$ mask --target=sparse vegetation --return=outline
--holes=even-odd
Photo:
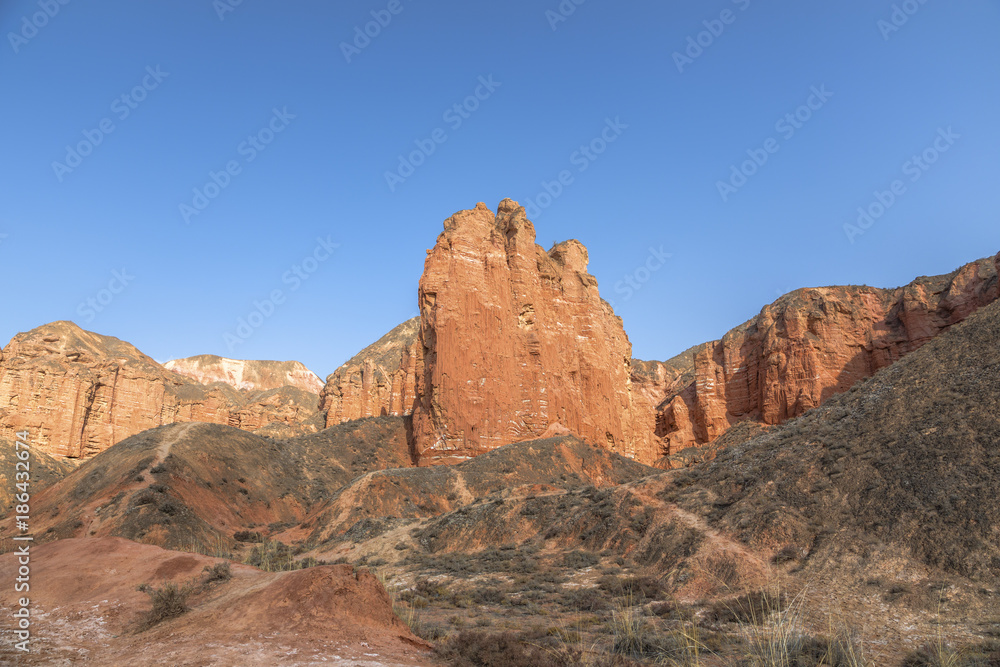
[[[140,585],[138,590],[147,594],[150,598],[152,607],[140,620],[138,632],[144,631],[163,621],[179,616],[189,611],[187,600],[192,591],[190,586],[181,587],[171,581],[160,588],[153,588],[146,584]]]
[[[287,545],[277,540],[267,540],[252,549],[246,558],[245,563],[269,572],[296,570],[326,564],[312,557],[296,560],[294,550]]]
[[[209,584],[215,582],[225,582],[232,578],[231,564],[227,561],[223,561],[212,566],[207,566],[202,570],[207,574],[202,583]]]
[[[437,648],[438,653],[450,667],[568,667],[580,664],[581,657],[579,651],[574,650],[545,630],[534,630],[519,632],[493,632],[475,629],[461,630]]]

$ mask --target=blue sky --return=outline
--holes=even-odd
[[[3,157],[0,169],[0,259],[7,275],[0,340],[59,318],[129,341],[158,360],[208,353],[244,358],[301,360],[322,376],[416,311],[416,289],[425,256],[449,214],[484,201],[493,208],[504,196],[532,203],[539,244],[577,238],[589,247],[592,272],[624,321],[637,358],[664,359],[696,343],[717,338],[786,291],[799,287],[849,283],[893,287],[1000,251],[1000,123],[1000,2],[983,0],[774,3],[740,0],[611,3],[602,0],[499,3],[409,0],[268,2],[34,0],[0,4],[0,83]],[[860,206],[877,214],[850,233]]]

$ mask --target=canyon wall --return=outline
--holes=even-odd
[[[921,346],[934,336],[998,297],[999,255],[969,264],[948,275],[920,278],[901,288],[833,287],[796,290],[765,307],[757,317],[726,334],[721,340],[696,347],[691,362],[680,371],[690,379],[663,397],[656,410],[656,437],[661,441],[664,454],[674,454],[685,448],[711,442],[736,423],[749,419],[772,425],[800,415]],[[632,380],[642,393],[658,399],[660,390],[643,376]]]
[[[126,342],[82,330],[71,322],[55,322],[15,336],[0,354],[0,437],[10,438],[14,432],[27,429],[31,445],[57,458],[79,459],[91,457],[129,436],[154,427],[175,422],[197,421],[224,424],[247,430],[287,426],[300,433],[303,424],[317,416],[317,395],[292,387],[281,387],[263,392],[242,392],[223,382],[205,385],[167,370]]]
[[[328,377],[322,392],[320,408],[326,413],[326,423],[328,427],[350,420],[381,415],[404,416],[411,415],[416,394],[416,366],[419,355],[418,346],[419,318],[412,318],[398,326],[350,359]]]

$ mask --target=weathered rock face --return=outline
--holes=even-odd
[[[658,456],[651,428],[643,428],[644,408],[633,400],[630,376],[631,345],[619,319],[600,297],[596,279],[587,272],[588,255],[584,246],[573,240],[556,245],[547,252],[535,243],[535,229],[518,203],[505,198],[495,216],[482,202],[473,210],[461,211],[447,220],[434,248],[429,251],[419,289],[421,324],[416,362],[417,398],[413,414],[414,445],[421,464],[456,462],[510,443],[536,437],[557,422],[584,439],[645,463]]]
[[[14,432],[27,428],[32,444],[49,455],[74,459],[91,457],[125,438],[147,429],[175,422],[200,421],[254,430],[270,424],[302,424],[317,414],[316,395],[289,386],[265,392],[242,392],[224,383],[205,385],[171,372],[129,344],[113,338],[84,331],[71,322],[56,322],[15,336],[0,355],[0,437],[10,438]]]
[[[192,357],[168,361],[163,365],[166,369],[195,380],[203,384],[222,382],[244,391],[265,391],[289,386],[318,395],[324,386],[320,378],[298,361],[273,361],[237,360],[211,355],[199,355]]]
[[[347,421],[372,416],[406,416],[412,413],[416,392],[416,365],[418,354],[418,337],[420,318],[412,318],[398,326],[350,359],[328,377],[321,395],[320,409],[326,412],[327,427]]]
[[[973,262],[948,275],[918,279],[902,288],[836,287],[797,290],[766,306],[756,318],[729,332],[723,339],[694,349],[693,359],[679,374],[689,379],[663,398],[657,409],[656,435],[662,440],[664,455],[672,455],[682,449],[711,442],[736,423],[749,419],[772,425],[800,415],[915,350],[942,331],[998,297],[999,256]],[[643,394],[658,397],[657,388],[650,378],[632,378]]]

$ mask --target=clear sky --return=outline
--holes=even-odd
[[[896,286],[1000,251],[1000,4],[995,0],[844,0],[835,2],[547,0],[543,1],[420,0],[312,1],[224,0],[13,0],[0,3],[0,119],[0,261],[5,272],[0,340],[60,318],[129,341],[159,361],[203,353],[253,359],[298,359],[322,376],[416,311],[416,289],[424,258],[448,215],[482,201],[494,208],[504,196],[537,205],[531,216],[543,246],[572,237],[586,244],[602,293],[622,316],[637,358],[664,359],[698,342],[715,339],[791,288],[836,284]],[[858,225],[859,206],[875,214]],[[264,303],[278,289],[280,304]]]

